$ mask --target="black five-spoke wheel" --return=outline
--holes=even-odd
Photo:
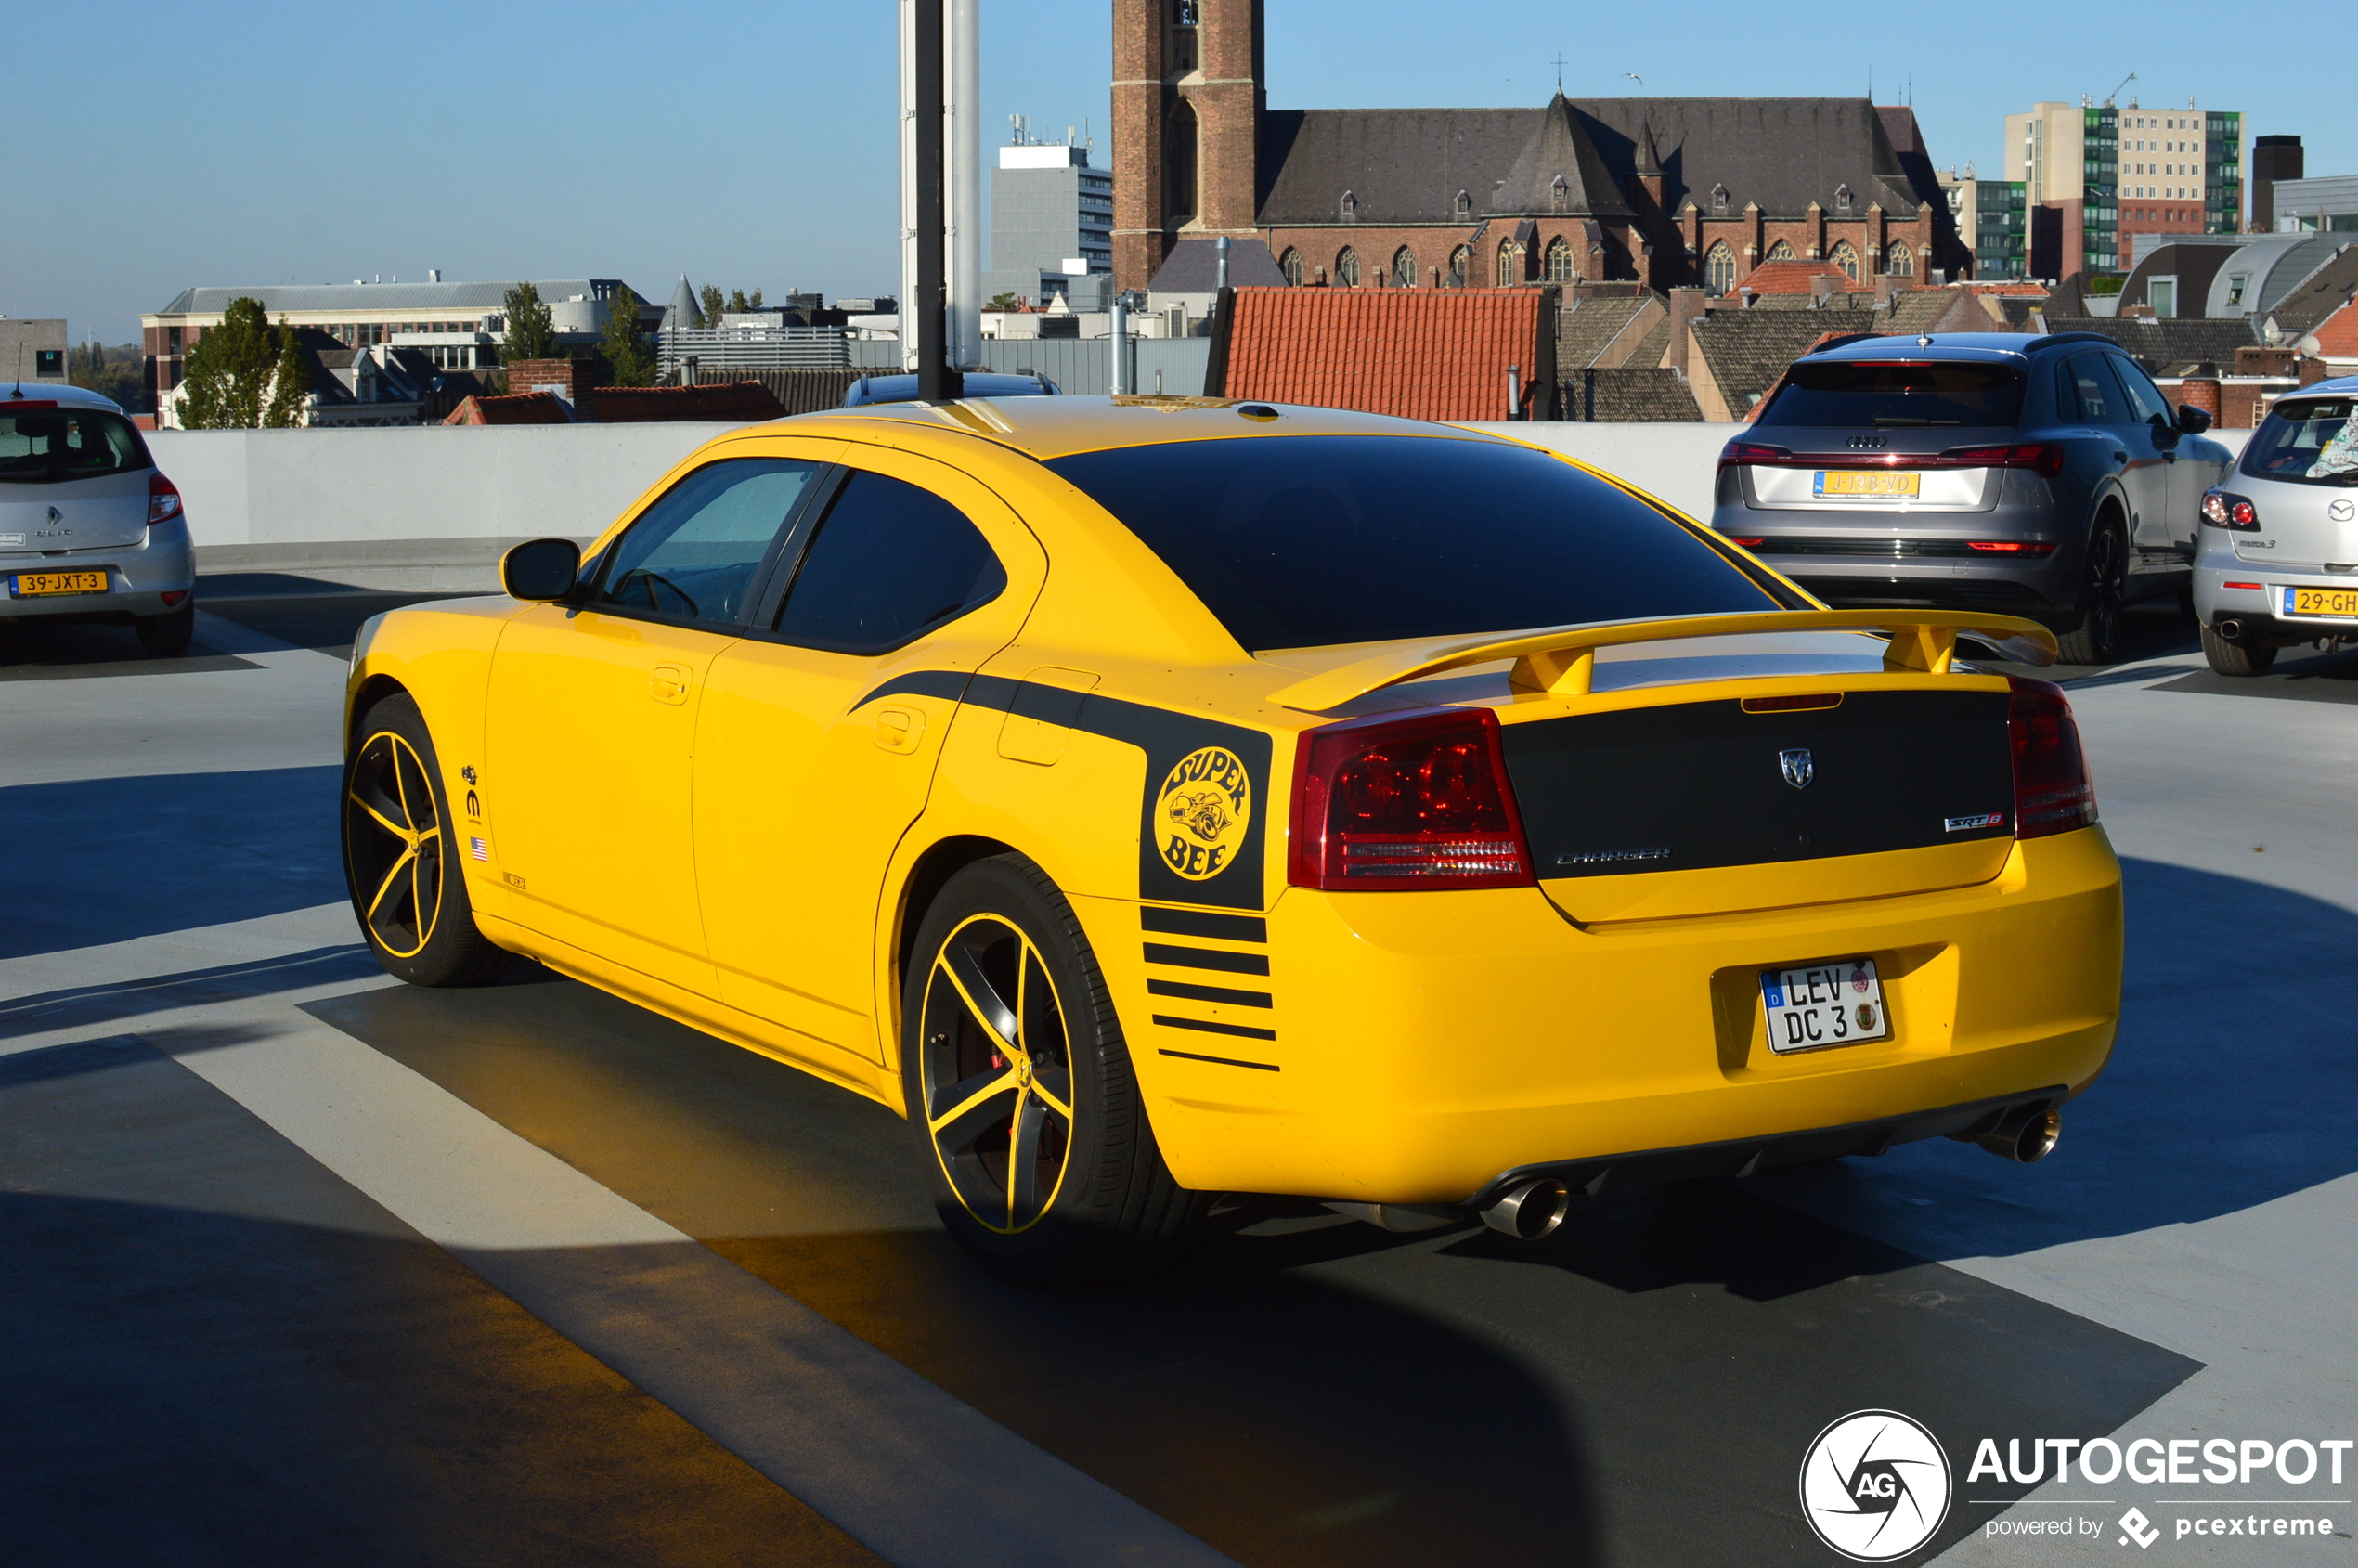
[[[429,776],[413,745],[399,733],[382,729],[362,742],[349,771],[345,798],[346,839],[355,893],[364,925],[386,954],[398,959],[414,958],[426,948],[434,932],[442,901],[442,834]]]
[[[1062,1007],[1042,955],[1023,931],[1002,916],[983,913],[965,919],[939,947],[926,983],[921,1030],[926,1130],[943,1173],[961,1204],[984,1227],[1004,1235],[1036,1225],[1054,1201],[1064,1180],[1071,1150],[1074,1114],[1069,1049]]]

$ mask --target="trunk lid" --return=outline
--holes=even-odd
[[[149,471],[142,470],[91,478],[50,483],[0,483],[0,551],[53,552],[123,549],[141,543],[148,522]]]

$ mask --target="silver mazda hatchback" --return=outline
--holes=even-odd
[[[194,630],[194,552],[178,491],[157,469],[137,429],[112,400],[75,386],[0,384],[0,631],[34,622],[91,621],[134,627],[147,653],[165,657],[184,653]]]
[[[2237,466],[2204,497],[2194,588],[2206,656],[2214,670],[2232,675],[2263,674],[2283,647],[2310,642],[2325,646],[2358,641],[2358,376],[2324,382],[2281,397],[2250,439]]]

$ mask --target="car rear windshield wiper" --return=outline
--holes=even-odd
[[[1878,428],[1896,427],[1955,426],[1963,422],[1955,420],[1941,420],[1907,416],[1876,416],[1872,422]]]

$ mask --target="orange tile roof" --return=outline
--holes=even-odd
[[[2052,292],[2045,284],[2025,281],[2001,282],[1977,282],[1967,280],[1962,285],[1978,294],[2046,297]]]
[[[1757,294],[1810,294],[1812,279],[1830,276],[1838,280],[1844,292],[1869,292],[1873,284],[1857,282],[1828,261],[1765,261],[1739,280],[1739,287],[1750,288]]]
[[[560,424],[571,422],[562,401],[551,393],[525,393],[497,396],[469,395],[442,422],[446,425],[488,425]]]
[[[2358,357],[2358,300],[2344,305],[2314,328],[2310,335],[2316,346],[2314,353],[2337,360]]]
[[[1431,421],[1498,420],[1508,416],[1508,368],[1519,369],[1527,408],[1535,395],[1538,343],[1547,294],[1539,289],[1474,290],[1245,288],[1233,294],[1223,392],[1229,397],[1350,409]]]

